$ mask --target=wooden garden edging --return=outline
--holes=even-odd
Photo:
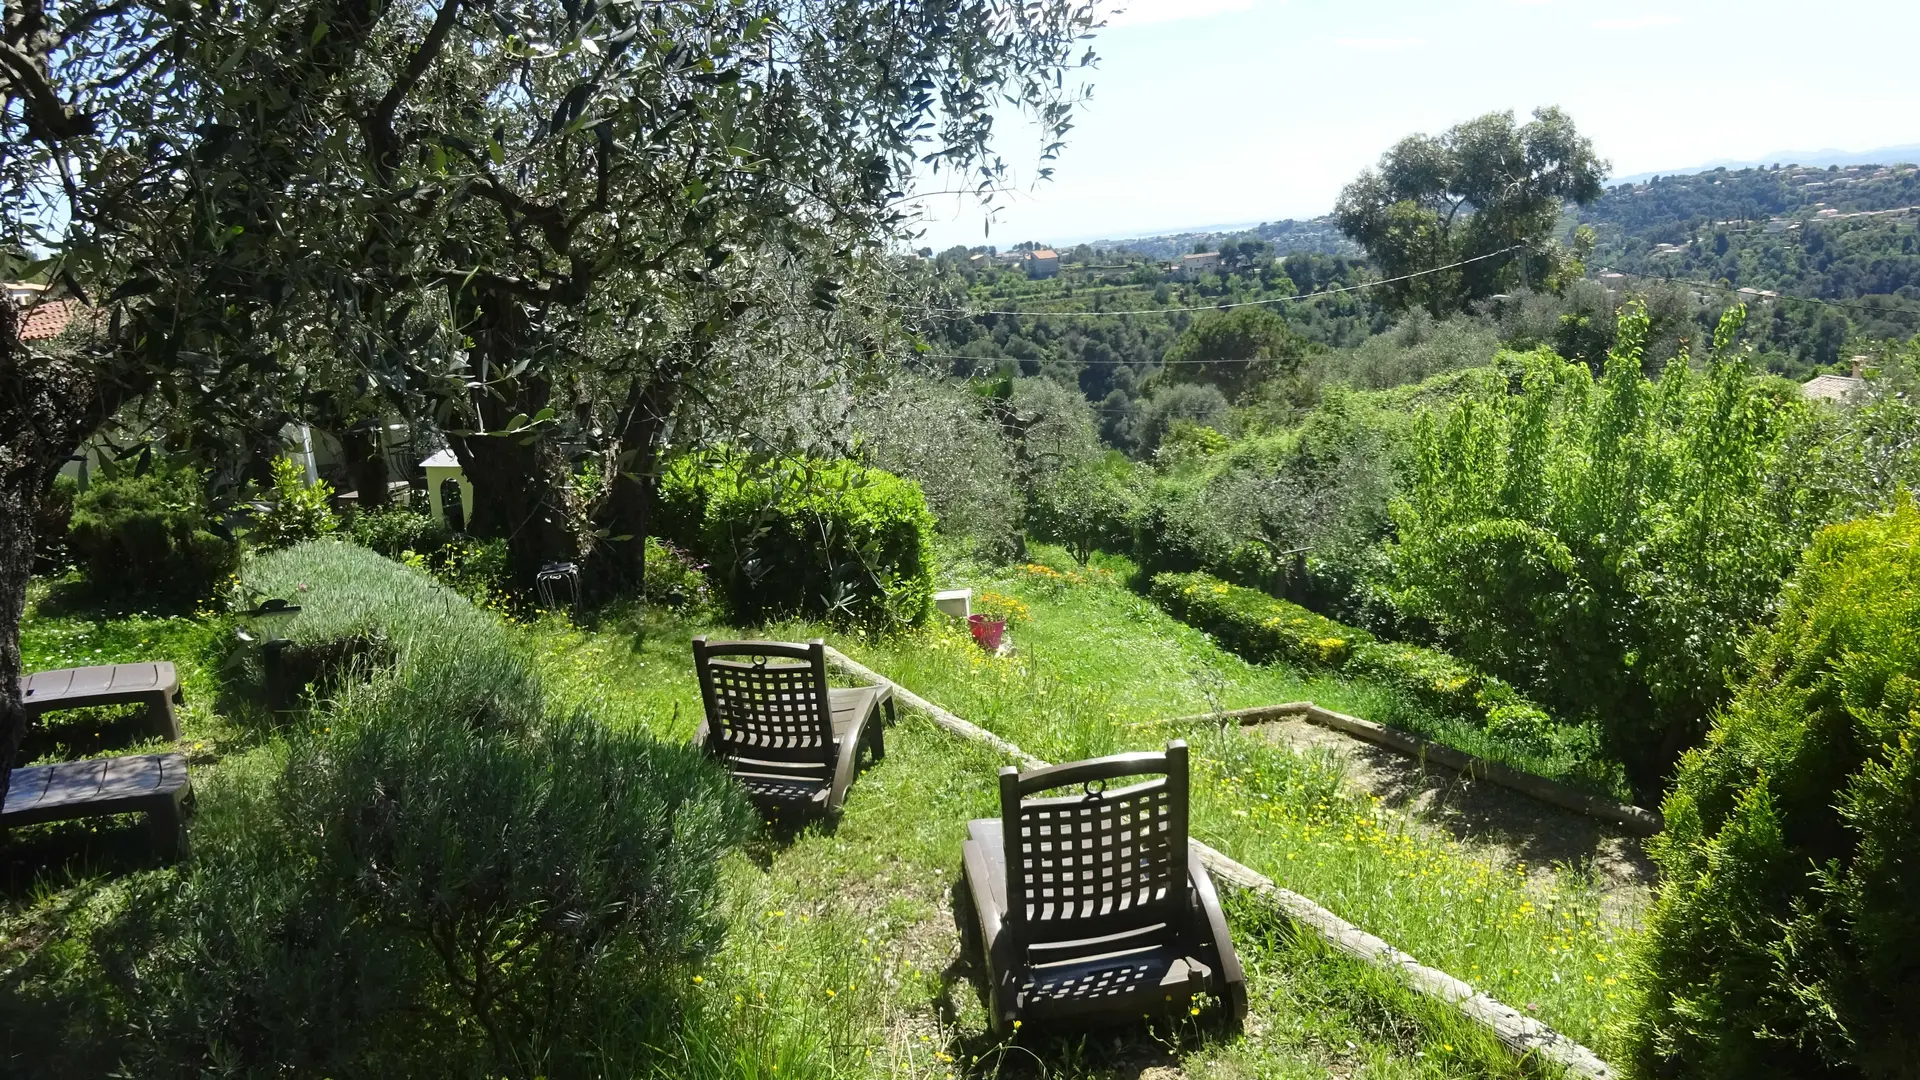
[[[1297,716],[1395,751],[1444,766],[1478,780],[1488,781],[1575,812],[1612,823],[1637,836],[1651,836],[1663,830],[1665,821],[1659,812],[1623,803],[1552,780],[1491,761],[1366,720],[1325,709],[1308,700],[1179,718],[1172,724],[1232,720],[1247,726]]]
[[[1413,957],[1349,923],[1306,897],[1278,886],[1272,880],[1195,839],[1190,844],[1211,872],[1227,883],[1265,898],[1298,924],[1308,927],[1337,951],[1403,975],[1415,991],[1449,1005],[1465,1017],[1490,1029],[1511,1052],[1520,1057],[1531,1056],[1564,1068],[1570,1075],[1591,1080],[1615,1080],[1616,1072],[1589,1049],[1544,1024],[1484,994],[1447,973],[1419,964]],[[830,647],[826,651],[829,664],[850,675],[893,686],[897,701],[928,716],[939,726],[972,741],[985,743],[1029,769],[1044,768],[1050,764],[1029,754],[1012,743],[970,723]],[[1299,706],[1266,707],[1299,713]]]

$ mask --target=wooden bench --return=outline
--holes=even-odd
[[[151,662],[55,670],[31,674],[20,680],[21,698],[30,717],[37,719],[47,712],[66,709],[124,704],[145,704],[156,734],[175,741],[181,736],[174,706],[184,700],[173,663]]]
[[[0,817],[0,829],[86,817],[145,812],[156,845],[167,859],[183,858],[188,852],[182,805],[191,793],[185,758],[178,752],[97,759],[17,768],[12,771]]]

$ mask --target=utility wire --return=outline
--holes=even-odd
[[[1200,312],[1269,305],[1357,292],[1384,285],[1396,283],[1443,272],[1524,249],[1527,245],[1521,244],[1440,266],[1390,278],[1291,296],[1249,301],[1185,307],[1170,307],[1116,311],[1039,311],[977,310],[965,308],[932,307],[926,310],[974,317],[990,315],[999,316],[1126,316]]]

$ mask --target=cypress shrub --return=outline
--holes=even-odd
[[[1705,745],[1686,754],[1664,807],[1668,827],[1651,848],[1665,881],[1650,917],[1642,960],[1643,1005],[1634,1031],[1635,1063],[1649,1077],[1910,1077],[1920,1056],[1920,799],[1920,515],[1905,496],[1892,514],[1824,529],[1782,595],[1778,620],[1746,644],[1750,674],[1716,718]]]
[[[659,534],[666,540],[691,549],[707,562],[736,619],[752,621],[790,613],[822,615],[879,627],[916,625],[932,612],[934,519],[917,484],[885,472],[846,461],[779,461],[764,464],[715,454],[679,460],[663,475]],[[697,508],[699,528],[691,545],[684,543]]]
[[[69,546],[86,567],[89,582],[104,590],[185,598],[204,598],[238,561],[238,545],[213,532],[199,476],[189,469],[171,469],[157,464],[148,473],[100,479],[75,497],[69,531]]]

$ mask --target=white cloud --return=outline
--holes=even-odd
[[[1421,37],[1406,36],[1398,37],[1344,37],[1335,39],[1335,44],[1343,48],[1365,51],[1398,51],[1420,47],[1426,43]]]
[[[1593,29],[1605,31],[1630,31],[1657,28],[1678,24],[1681,20],[1677,16],[1667,15],[1648,15],[1636,17],[1596,20],[1589,24]]]
[[[1109,27],[1122,27],[1200,18],[1231,12],[1251,10],[1254,6],[1254,0],[1120,0],[1125,9],[1111,15],[1108,20]]]

